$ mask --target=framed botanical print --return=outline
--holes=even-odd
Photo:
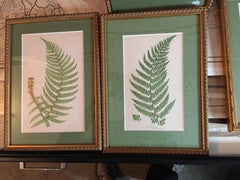
[[[240,86],[239,79],[240,75],[239,66],[240,65],[239,60],[240,54],[239,52],[240,30],[239,26],[240,22],[240,0],[223,0],[219,1],[221,10],[222,34],[225,59],[225,64],[227,95],[228,115],[229,119],[228,128],[231,131],[240,131],[240,121],[239,117],[240,109],[239,110],[240,104]]]
[[[105,0],[106,2],[107,8],[109,13],[123,12],[151,10],[168,9],[173,8],[194,7],[205,7],[210,8],[213,2],[213,0],[184,0],[180,1],[170,0],[153,0],[149,1],[139,0]]]
[[[5,124],[6,128],[5,139],[5,148],[13,150],[84,150],[97,150],[101,149],[100,95],[99,66],[98,23],[98,14],[93,13],[91,14],[82,14],[44,17],[13,19],[6,20],[6,90],[6,103]]]
[[[205,25],[205,11],[202,7],[201,9],[189,9],[170,11],[159,11],[139,13],[126,13],[106,15],[101,17],[102,70],[103,115],[104,147],[104,152],[109,153],[152,153],[175,154],[204,154],[208,152],[207,142],[206,77],[206,58]]]

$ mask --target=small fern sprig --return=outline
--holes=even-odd
[[[170,112],[174,105],[175,100],[170,102],[170,96],[168,92],[168,85],[169,79],[167,79],[167,66],[169,61],[167,56],[169,52],[170,44],[176,35],[169,37],[160,42],[149,50],[148,50],[147,54],[144,54],[142,63],[139,60],[139,65],[141,69],[136,69],[136,74],[138,75],[131,74],[130,82],[132,86],[131,91],[135,98],[132,98],[134,105],[138,112],[150,118],[152,123],[156,123],[162,127],[166,122],[166,115]],[[140,121],[141,119],[139,115],[134,114],[132,118],[136,121]]]
[[[35,127],[45,122],[46,127],[50,127],[50,123],[62,123],[65,121],[61,117],[68,115],[67,111],[73,108],[66,104],[76,99],[74,98],[78,90],[78,83],[77,85],[78,77],[77,64],[70,56],[65,54],[61,48],[55,43],[41,38],[41,40],[45,43],[47,55],[46,56],[46,63],[47,65],[45,71],[45,81],[43,89],[43,94],[39,96],[34,96],[34,78],[30,77],[28,80],[28,92],[32,100],[29,106],[34,104],[35,105],[28,114],[32,116],[30,123],[32,126],[30,127]]]

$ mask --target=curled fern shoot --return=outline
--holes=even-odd
[[[132,100],[137,111],[141,114],[146,116],[150,119],[152,123],[162,126],[166,123],[166,115],[169,114],[175,103],[175,100],[170,101],[170,96],[168,91],[169,87],[168,85],[169,81],[167,77],[167,66],[169,62],[168,56],[169,52],[170,45],[172,41],[175,37],[175,35],[163,40],[153,47],[143,56],[143,60],[139,62],[140,69],[136,69],[136,73],[131,75],[131,79],[129,80],[131,84],[132,88],[130,89],[134,97]],[[136,122],[136,117],[141,118],[134,114],[134,119]]]
[[[78,76],[77,65],[74,59],[72,59],[70,55],[66,54],[56,43],[40,38],[45,43],[46,47],[46,60],[45,77],[45,81],[42,94],[38,96],[35,96],[34,91],[34,85],[35,81],[34,77],[28,77],[28,92],[32,100],[30,104],[29,104],[32,108],[29,113],[32,117],[30,123],[32,128],[44,123],[46,127],[50,127],[52,123],[62,123],[66,120],[63,117],[69,114],[69,110],[73,108],[68,103],[73,101],[78,90],[78,86],[77,82],[78,80]]]

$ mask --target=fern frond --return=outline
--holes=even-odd
[[[144,108],[145,109],[149,109],[153,108],[152,105],[153,104],[148,103],[144,103],[144,102],[133,99],[131,99],[135,102],[134,103],[140,107]]]
[[[65,121],[60,118],[67,115],[68,115],[68,111],[73,108],[66,104],[75,99],[75,96],[78,91],[78,86],[77,82],[78,80],[78,76],[77,65],[74,59],[72,59],[70,55],[68,55],[55,43],[41,38],[46,46],[46,62],[45,77],[45,81],[43,89],[43,94],[39,96],[38,101],[35,100],[31,105],[35,104],[35,106],[31,109],[30,114],[34,114],[30,122],[33,128],[43,123],[48,127],[50,126],[50,122],[55,123],[61,123]],[[36,122],[33,124],[31,123]]]
[[[48,120],[55,123],[63,123],[65,121],[57,119],[51,116],[49,116]]]
[[[65,86],[72,85],[74,82],[75,84],[78,80],[78,78],[74,78],[76,79],[69,79],[71,80],[63,79],[66,81],[62,82],[63,89]]]
[[[139,93],[133,90],[131,90],[131,91],[137,99],[142,100],[142,101],[148,103],[146,102],[151,102],[151,96],[148,96],[144,94]]]
[[[57,117],[60,116],[65,116],[69,114],[67,113],[65,113],[54,109],[52,110],[51,111],[51,115],[56,115]],[[49,115],[48,118],[50,117]]]
[[[147,80],[145,81],[149,80],[149,75],[144,73],[145,72],[140,71],[136,69],[137,74],[145,80]]]
[[[161,87],[161,88],[158,92],[157,94],[157,90],[154,92],[152,92],[153,96],[152,97],[154,102],[158,104],[159,103],[160,103],[162,99],[164,99],[168,93],[168,86],[165,86]]]
[[[156,76],[151,78],[151,82],[150,86],[152,86],[152,89],[153,91],[161,86],[163,86],[161,85],[169,81],[169,79],[167,79],[167,70],[166,72],[165,70],[161,72],[160,75],[161,76]]]
[[[132,74],[132,77],[133,81],[134,81],[140,85],[144,87],[147,87],[149,83],[150,82],[143,79],[141,79],[137,77]]]
[[[139,91],[137,92],[141,92],[143,94],[150,94],[150,88],[146,89],[147,88],[140,86],[142,85],[137,85],[139,84],[132,82],[130,79],[130,82],[133,87]]]
[[[151,69],[153,65],[153,62],[152,61],[148,61],[148,59],[147,59],[145,54],[144,53],[143,60],[143,61],[147,68]]]
[[[150,68],[149,68],[142,63],[140,61],[139,64],[142,70],[147,74],[151,74],[152,65]],[[144,63],[145,63],[145,62],[144,61]]]
[[[162,110],[162,111],[159,115],[160,118],[163,118],[164,117],[169,113],[173,106],[175,102],[175,100],[171,102]]]
[[[33,116],[30,122],[32,122],[41,117],[41,113],[36,114],[34,117]]]
[[[169,52],[170,44],[175,36],[171,36],[161,41],[156,45],[150,48],[147,52],[143,57],[143,61],[139,62],[140,69],[136,69],[136,75],[131,74],[132,79],[130,79],[130,84],[131,82],[132,87],[131,91],[135,98],[132,99],[134,105],[138,112],[150,118],[152,123],[156,123],[160,125],[165,125],[166,115],[170,112],[174,105],[175,100],[169,102],[169,96],[168,87],[169,79],[167,79],[167,66],[169,62],[168,56]]]
[[[151,117],[153,117],[155,115],[154,112],[150,111],[152,110],[146,109],[143,107],[136,104],[134,104],[135,108],[141,113],[146,116]]]

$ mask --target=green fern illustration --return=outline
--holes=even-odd
[[[46,45],[46,61],[45,78],[45,82],[43,88],[43,92],[40,96],[35,96],[34,91],[34,77],[28,77],[28,92],[32,100],[29,106],[33,106],[29,113],[32,117],[30,123],[32,128],[37,126],[45,122],[46,127],[50,127],[50,123],[63,123],[65,120],[61,117],[68,115],[68,111],[74,107],[70,107],[67,104],[75,99],[75,95],[78,90],[78,83],[77,85],[78,76],[77,65],[74,59],[71,58],[71,56],[66,54],[56,43],[40,38]]]
[[[148,50],[147,54],[144,54],[142,63],[139,60],[139,63],[141,70],[136,69],[136,75],[131,74],[130,82],[132,86],[131,92],[135,96],[132,100],[137,111],[142,114],[150,118],[151,118],[152,123],[156,123],[162,127],[166,122],[166,115],[170,112],[174,105],[175,100],[169,102],[170,100],[168,89],[168,85],[169,79],[167,79],[167,66],[169,62],[167,55],[168,55],[171,41],[175,38],[175,34],[174,36],[169,37],[160,42],[149,50]],[[134,118],[135,121],[139,121],[140,117],[138,119]],[[136,115],[132,116],[136,118]]]

